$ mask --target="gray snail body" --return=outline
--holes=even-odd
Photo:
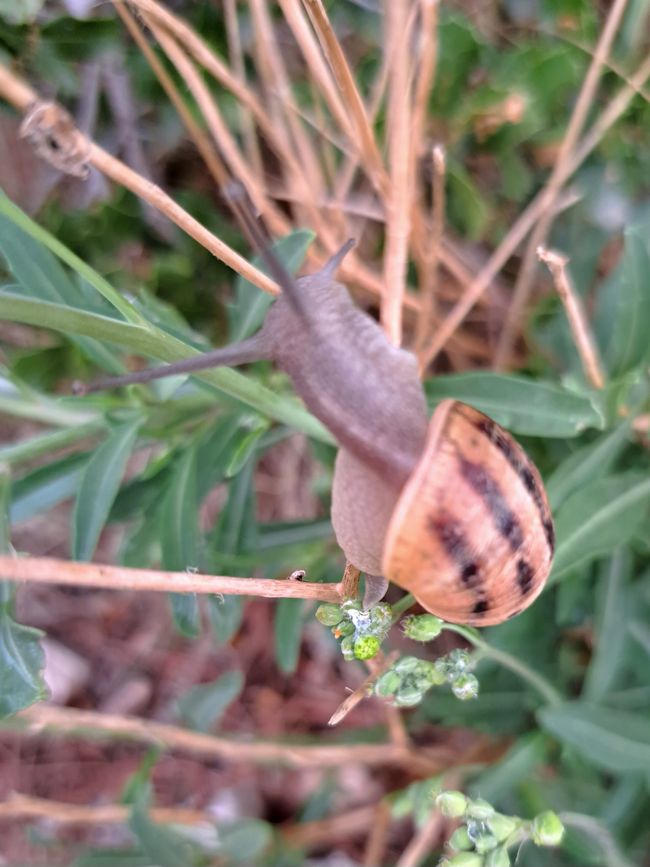
[[[379,324],[354,304],[345,286],[333,279],[350,241],[317,273],[292,281],[275,262],[283,292],[270,309],[260,332],[244,341],[176,364],[99,382],[84,391],[148,381],[165,375],[268,359],[289,375],[296,391],[313,414],[330,430],[339,445],[334,471],[331,518],[336,538],[348,561],[367,574],[366,605],[379,600],[386,588],[388,579],[411,591],[424,607],[447,620],[484,625],[501,622],[527,607],[541,591],[551,566],[554,538],[549,507],[539,473],[518,444],[495,422],[470,407],[455,401],[442,401],[429,423],[415,356],[390,344]]]

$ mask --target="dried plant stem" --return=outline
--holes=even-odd
[[[25,726],[30,734],[53,733],[76,736],[84,734],[145,743],[198,755],[216,757],[229,762],[278,763],[294,767],[333,767],[357,763],[369,766],[402,766],[416,773],[432,774],[440,772],[455,762],[450,750],[440,748],[406,750],[388,743],[366,744],[339,744],[299,745],[278,742],[252,741],[248,742],[227,737],[218,737],[140,718],[115,715],[39,704],[24,710],[12,718],[10,724]]]
[[[440,836],[445,820],[441,813],[432,809],[431,814],[423,826],[421,826],[413,837],[397,862],[396,867],[418,867],[434,847],[437,840]]]
[[[432,322],[435,315],[437,287],[440,257],[444,227],[445,201],[445,181],[446,165],[444,148],[437,144],[432,150],[432,204],[429,236],[426,240],[421,255],[420,278],[421,307],[417,321],[415,341],[416,352],[420,353],[429,336]],[[421,366],[421,374],[425,369]]]
[[[406,40],[409,3],[405,0],[389,0],[385,7],[388,50],[392,51],[393,59],[389,80],[387,118],[390,184],[386,198],[386,228],[384,266],[384,284],[385,292],[381,306],[381,321],[390,341],[398,347],[402,342],[402,306],[405,293],[411,223],[412,191],[414,179],[411,140],[411,109],[409,47]]]
[[[299,598],[334,603],[342,601],[341,584],[321,584],[295,581],[214,576],[191,573],[128,568],[99,564],[63,561],[44,557],[28,557],[24,558],[0,555],[0,580],[12,580],[29,583],[61,584],[71,586],[105,589],[249,596],[268,598]]]
[[[330,22],[322,0],[302,0],[341,92],[345,110],[351,121],[342,127],[348,132],[348,137],[359,153],[366,170],[373,184],[380,194],[385,194],[388,189],[388,180],[369,120],[353,74],[347,62],[335,33]]]
[[[342,600],[355,599],[359,596],[359,588],[360,570],[348,562],[345,568],[340,585],[341,591]]]
[[[364,867],[376,867],[384,862],[384,858],[388,834],[390,827],[392,815],[390,805],[386,800],[382,800],[377,805],[374,811],[373,819],[370,825],[370,833],[367,840],[362,863]]]
[[[371,687],[378,678],[393,665],[399,656],[399,651],[394,651],[376,664],[369,675],[360,686],[347,696],[332,715],[328,721],[328,726],[334,726],[341,722],[363,699],[369,696]],[[402,742],[399,747],[406,746]]]
[[[215,256],[264,291],[276,294],[280,291],[275,283],[207,229],[180,206],[158,186],[144,178],[90,140],[76,129],[75,134],[86,146],[87,162],[116,182],[155,207]],[[35,91],[6,68],[0,65],[0,96],[22,112],[26,112],[39,101]]]
[[[355,809],[347,809],[341,814],[323,819],[283,826],[280,831],[286,843],[296,848],[312,849],[325,845],[331,846],[333,840],[340,840],[345,838],[362,836],[373,823],[377,809],[373,806],[366,806]],[[377,867],[378,862],[374,862],[373,867]]]
[[[485,265],[464,292],[462,297],[450,312],[426,348],[424,358],[427,365],[432,361],[461,323],[496,275],[542,215],[547,205],[547,189],[543,188],[520,215]],[[564,169],[563,183],[577,170],[626,110],[634,96],[641,92],[650,77],[650,56],[648,56],[602,112],[576,148]]]
[[[567,169],[594,99],[603,69],[627,4],[627,0],[614,0],[574,107],[552,171],[545,188],[546,207],[530,236],[519,272],[504,327],[496,350],[494,363],[497,370],[507,366],[515,339],[518,324],[531,292],[535,271],[538,247],[544,243],[554,219],[554,204],[568,175]]]
[[[567,270],[568,258],[559,252],[540,247],[537,251],[537,256],[548,268],[552,275],[556,289],[565,309],[573,337],[580,356],[584,372],[589,382],[596,388],[601,389],[605,384],[605,378],[595,345],[583,308],[572,284]]]
[[[81,805],[58,802],[16,793],[12,793],[6,801],[0,803],[0,819],[20,818],[25,819],[45,819],[60,824],[93,825],[122,824],[129,820],[130,808],[120,805]],[[159,808],[153,807],[150,811],[151,818],[158,823],[194,826],[213,824],[213,817],[200,811],[183,808]]]

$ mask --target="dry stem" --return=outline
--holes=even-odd
[[[359,687],[352,692],[339,706],[328,721],[328,726],[334,726],[341,722],[363,699],[369,696],[371,687],[379,677],[379,676],[390,668],[399,656],[399,651],[394,651],[381,661],[379,665],[373,667],[372,671]],[[400,747],[404,747],[405,743],[400,743]]]
[[[581,359],[583,369],[588,380],[594,387],[600,389],[604,387],[605,381],[604,373],[598,357],[597,349],[584,312],[583,308],[572,284],[567,270],[568,258],[559,252],[540,247],[537,251],[537,256],[548,268],[552,275],[557,292],[565,308],[572,334]]]
[[[363,867],[375,867],[383,863],[389,829],[392,817],[390,804],[385,800],[382,800],[377,804],[371,825],[371,829],[366,844],[363,860]]]
[[[500,369],[507,366],[514,341],[516,328],[531,292],[535,269],[538,247],[544,243],[554,219],[554,204],[568,175],[567,169],[580,134],[585,124],[588,112],[593,102],[601,75],[614,39],[627,4],[627,0],[614,0],[577,99],[553,169],[545,187],[546,207],[530,237],[516,283],[511,304],[495,355],[495,368]]]
[[[444,817],[432,807],[432,812],[424,825],[417,831],[404,851],[397,863],[396,867],[418,867],[431,850],[440,834],[444,821]]]
[[[35,736],[46,731],[64,735],[77,736],[83,734],[145,743],[198,755],[215,757],[230,762],[277,763],[295,767],[333,767],[359,763],[368,766],[400,766],[414,773],[429,776],[454,765],[457,759],[447,748],[433,748],[413,750],[401,748],[390,743],[354,744],[297,745],[288,743],[261,741],[245,741],[222,736],[218,737],[136,717],[128,717],[68,708],[60,708],[40,704],[22,711],[11,719],[27,725],[27,731]]]
[[[417,321],[415,344],[417,352],[421,352],[430,332],[431,323],[435,314],[435,306],[439,266],[444,226],[445,204],[445,175],[446,169],[445,150],[440,144],[432,148],[432,202],[429,237],[425,240],[425,248],[422,252],[422,265],[420,272],[421,307]],[[425,373],[425,368],[420,366],[421,373]]]
[[[162,212],[172,221],[223,262],[264,291],[276,294],[280,291],[275,283],[207,229],[180,206],[158,186],[144,178],[90,140],[75,128],[73,133],[85,146],[88,163]],[[0,66],[0,95],[23,113],[39,102],[36,92],[5,67]]]
[[[0,580],[12,580],[29,583],[59,584],[97,589],[105,589],[250,596],[269,598],[298,598],[335,603],[343,601],[341,593],[342,584],[320,584],[280,579],[276,580],[204,575],[188,572],[173,572],[112,566],[102,564],[71,562],[42,557],[21,558],[0,554]]]

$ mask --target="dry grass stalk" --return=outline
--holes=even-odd
[[[390,743],[295,745],[287,743],[263,741],[242,741],[227,737],[210,735],[144,719],[39,704],[19,712],[12,720],[25,727],[27,733],[37,735],[46,732],[54,734],[77,736],[85,731],[97,737],[103,734],[111,739],[128,740],[204,756],[213,756],[229,762],[277,763],[293,767],[334,767],[358,763],[371,767],[399,766],[414,774],[431,775],[441,772],[456,762],[451,750],[443,747],[413,750],[397,747]]]
[[[206,249],[246,279],[265,291],[276,294],[280,291],[275,283],[207,229],[180,206],[158,186],[144,178],[75,129],[75,135],[83,139],[86,145],[87,162],[117,183],[129,190],[159,210]],[[26,113],[35,105],[43,105],[35,91],[5,67],[0,66],[0,95],[21,112]],[[60,149],[65,150],[65,142]]]
[[[245,64],[237,13],[237,0],[224,0],[224,16],[228,46],[229,62],[237,78],[247,87]],[[245,150],[248,158],[258,175],[262,177],[263,172],[261,155],[253,118],[248,107],[239,101],[238,107]]]
[[[418,867],[434,847],[441,835],[445,820],[441,813],[433,809],[426,823],[419,828],[398,860],[396,867]]]
[[[388,180],[371,125],[354,77],[347,62],[338,39],[331,25],[322,0],[302,0],[340,89],[345,109],[351,120],[351,132],[350,141],[358,151],[370,179],[380,195],[385,195],[389,189]]]
[[[578,350],[587,380],[596,388],[601,389],[605,386],[605,376],[598,355],[595,342],[587,321],[584,310],[570,279],[567,268],[568,258],[559,252],[539,247],[537,253],[538,259],[547,266],[553,278],[556,289],[565,309],[575,344]]]
[[[555,212],[554,205],[568,174],[567,169],[593,103],[602,73],[627,4],[627,0],[614,0],[584,79],[550,176],[544,188],[546,207],[530,236],[518,275],[506,320],[496,351],[494,364],[497,369],[507,367],[521,318],[531,293],[535,271],[538,247],[544,243],[552,224]]]
[[[387,842],[392,816],[391,806],[386,800],[382,800],[376,805],[373,818],[370,824],[370,832],[367,840],[362,863],[364,867],[377,867],[377,865],[384,863],[384,859]]]
[[[372,668],[372,671],[359,687],[349,694],[332,715],[328,721],[328,726],[334,726],[339,724],[357,705],[371,694],[371,687],[380,676],[392,666],[399,656],[399,651],[393,651],[391,654],[377,662]],[[403,742],[399,744],[400,748],[406,746]]]
[[[490,258],[463,293],[460,299],[447,316],[423,352],[423,364],[429,365],[451,337],[494,278],[543,214],[547,203],[547,193],[544,187],[521,213]],[[563,184],[575,172],[626,110],[634,96],[641,91],[650,77],[650,55],[643,62],[629,80],[613,98],[575,150],[574,154],[564,168]]]
[[[390,185],[386,199],[386,222],[384,268],[385,293],[381,304],[381,321],[390,341],[398,347],[402,342],[402,305],[405,292],[411,224],[412,193],[414,184],[411,135],[411,71],[407,23],[409,5],[407,0],[390,0],[385,9],[388,50],[392,52],[393,60],[389,77],[387,118]]]
[[[432,199],[431,216],[429,222],[430,230],[423,249],[420,270],[420,289],[422,306],[417,320],[415,343],[416,352],[420,353],[430,335],[431,323],[436,313],[436,293],[438,286],[439,265],[444,227],[445,203],[445,185],[446,161],[444,148],[439,144],[432,148]],[[425,373],[425,368],[421,367],[421,373]]]
[[[342,601],[341,584],[321,584],[281,579],[276,580],[204,575],[190,572],[173,572],[112,566],[91,563],[71,562],[42,557],[19,558],[8,555],[0,555],[0,580],[13,580],[26,583],[55,584],[102,589],[251,596],[266,598],[297,598],[336,603]]]

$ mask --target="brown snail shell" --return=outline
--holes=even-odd
[[[554,532],[550,509],[540,475],[519,444],[498,424],[475,409],[457,401],[446,400],[438,405],[430,423],[424,452],[401,493],[390,522],[383,551],[383,574],[391,581],[410,591],[424,608],[447,621],[484,626],[503,622],[528,607],[542,590],[551,568],[554,546]]]

